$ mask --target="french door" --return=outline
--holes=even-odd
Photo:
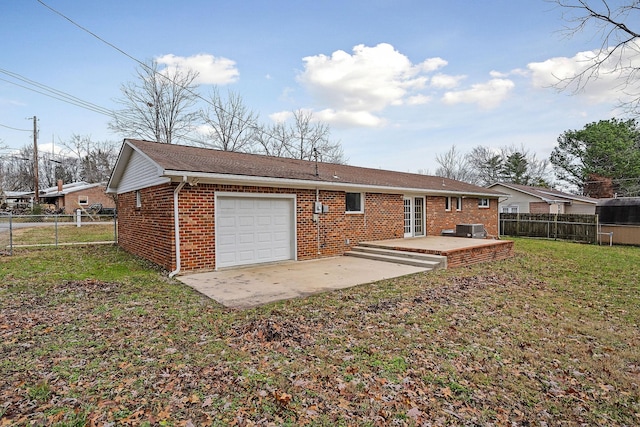
[[[404,196],[404,237],[408,237],[425,236],[425,220],[424,197],[414,197]]]

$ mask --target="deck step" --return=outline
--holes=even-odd
[[[421,267],[430,270],[435,269],[446,268],[446,257],[442,256],[413,252],[396,250],[370,246],[356,246],[350,251],[345,253],[345,255],[394,263]]]

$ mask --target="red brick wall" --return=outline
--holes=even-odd
[[[468,248],[446,252],[442,254],[447,256],[447,267],[452,268],[493,261],[508,259],[513,257],[513,251],[514,241],[492,241],[492,245],[488,246]]]
[[[114,199],[109,195],[105,193],[106,188],[103,186],[98,186],[92,188],[66,194],[59,202],[59,208],[64,207],[66,213],[72,213],[79,208],[87,208],[96,203],[101,203],[103,207],[112,208],[116,206]],[[79,200],[81,196],[87,197],[88,203],[84,205],[80,205]]]
[[[427,224],[427,235],[440,236],[443,229],[451,229],[455,230],[457,224],[483,224],[488,234],[492,236],[498,236],[498,203],[496,199],[491,199],[488,208],[482,208],[478,207],[478,198],[462,198],[462,210],[456,211],[456,197],[451,197],[451,210],[445,211],[445,197],[428,196],[426,202]]]
[[[319,191],[319,201],[330,208],[328,213],[318,214],[318,222],[314,221],[313,206],[316,199],[316,190],[201,184],[194,186],[185,185],[179,195],[181,259],[181,271],[215,269],[215,192],[241,192],[271,194],[296,194],[297,259],[301,260],[340,255],[361,241],[399,238],[403,237],[403,194],[365,193],[365,213],[345,213],[345,193],[341,191]],[[175,269],[173,218],[173,191],[177,184],[167,184],[141,190],[142,208],[135,209],[135,192],[120,194],[118,200],[118,225],[119,243],[125,250],[145,258],[169,270]],[[497,202],[493,200],[490,209],[478,209],[477,199],[464,199],[463,212],[444,212],[444,197],[427,197],[427,234],[439,235],[443,228],[454,228],[457,223],[484,223],[489,233],[497,234]]]
[[[140,190],[142,204],[141,208],[135,208],[135,191],[118,195],[118,245],[129,252],[149,260],[168,270],[172,270],[175,266],[174,253],[173,208],[173,186],[166,184]]]
[[[544,202],[530,202],[529,205],[529,212],[532,214],[546,214],[550,213],[550,206],[548,203]]]
[[[269,194],[295,194],[297,202],[296,210],[297,224],[297,259],[302,260],[342,254],[360,241],[388,239],[402,236],[402,195],[367,193],[365,197],[365,214],[345,214],[345,193],[337,191],[319,191],[319,201],[330,208],[328,213],[318,215],[318,222],[313,221],[313,205],[316,199],[315,190],[288,189],[201,184],[194,187],[187,185],[179,192],[181,263],[181,271],[215,269],[215,192],[243,192]],[[119,218],[118,223],[119,244],[126,250],[149,260],[169,270],[175,269],[173,218],[173,190],[176,186],[167,184],[149,189],[141,190],[142,208],[135,209],[135,192],[126,193],[119,196],[118,201]]]

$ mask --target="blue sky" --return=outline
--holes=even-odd
[[[439,1],[409,0],[238,1],[92,0],[43,0],[46,4],[141,61],[156,59],[163,65],[195,68],[200,74],[200,91],[205,96],[216,83],[223,94],[229,89],[242,95],[245,103],[266,123],[297,109],[307,109],[331,125],[333,139],[340,140],[349,164],[402,171],[436,171],[435,157],[454,145],[463,153],[478,145],[497,148],[507,145],[523,145],[541,158],[548,157],[562,131],[581,128],[588,123],[615,116],[619,95],[614,82],[604,80],[575,96],[549,87],[556,77],[580,69],[579,53],[600,48],[600,40],[590,31],[567,38],[560,31],[565,25],[560,10],[544,0]],[[108,109],[116,109],[121,84],[135,79],[136,62],[75,26],[35,0],[1,0],[0,5],[0,141],[14,149],[32,143],[31,133],[12,129],[31,129],[29,117],[38,116],[40,149],[46,150],[75,134],[91,136],[95,140],[123,140],[108,130],[108,117],[19,87],[15,74]]]

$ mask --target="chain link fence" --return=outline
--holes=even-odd
[[[101,215],[78,212],[74,214],[24,215],[0,214],[0,254],[11,256],[16,249],[32,247],[89,244],[114,244],[117,240],[117,218],[116,214]]]

